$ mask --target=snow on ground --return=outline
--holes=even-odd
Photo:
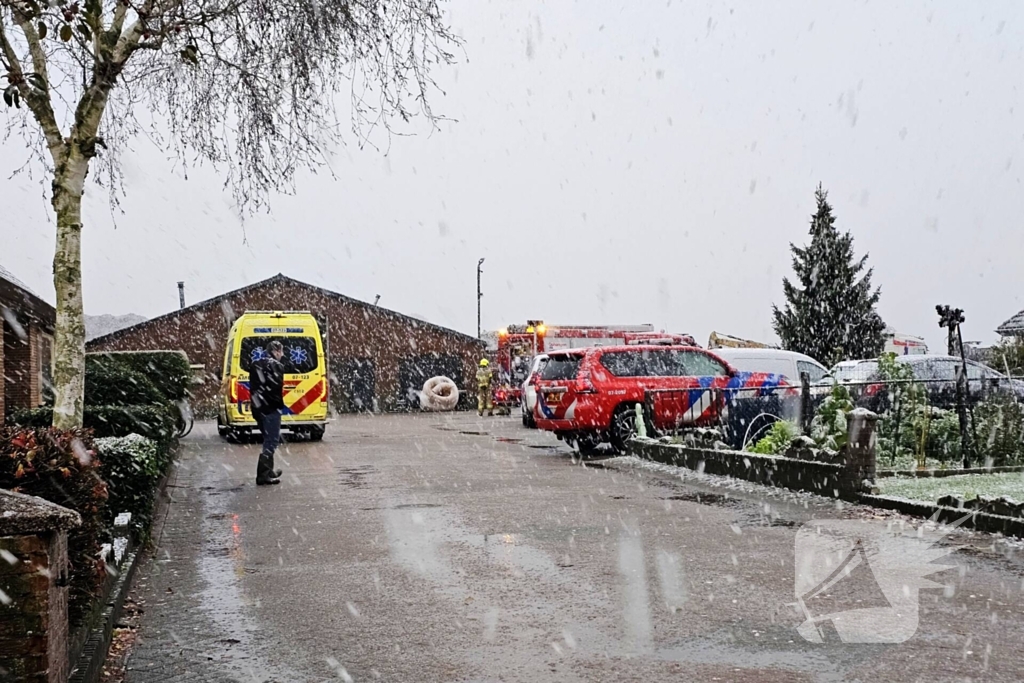
[[[994,497],[1006,496],[1020,501],[1024,500],[1024,473],[1002,473],[998,474],[975,474],[933,478],[896,477],[879,479],[877,483],[883,495],[894,496],[933,503],[941,496],[949,494],[959,495],[967,499],[972,499],[978,495]]]

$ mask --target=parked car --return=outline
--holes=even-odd
[[[895,362],[907,365],[911,370],[915,379],[921,381],[927,395],[929,404],[941,409],[956,409],[956,381],[962,360],[956,357],[930,354],[897,356]],[[879,372],[877,360],[842,361],[831,372],[841,384],[850,384],[851,394],[859,405],[881,413],[889,408],[888,392]],[[995,392],[1004,392],[1024,401],[1024,382],[1012,379],[976,361],[966,360],[968,397],[968,404],[974,404]]]
[[[862,382],[867,381],[871,376],[877,372],[878,366],[877,360],[851,360],[840,362],[831,369],[830,373],[838,383],[843,384]]]
[[[529,428],[536,428],[536,424],[534,416],[534,411],[536,407],[537,399],[536,383],[540,376],[540,372],[546,364],[548,360],[548,354],[539,354],[534,357],[527,377],[522,386],[522,399],[520,403],[522,415],[522,421],[523,425]]]
[[[793,351],[765,348],[724,348],[715,350],[716,355],[725,360],[733,367],[741,371],[781,374],[792,384],[799,385],[801,373],[809,373],[811,385],[828,381],[829,371],[820,363],[809,356]]]
[[[538,428],[556,433],[558,438],[575,444],[581,453],[591,452],[603,442],[609,442],[615,450],[622,450],[626,441],[635,433],[636,405],[644,403],[646,391],[661,391],[653,395],[666,397],[656,401],[652,418],[657,428],[671,423],[675,426],[699,426],[719,423],[730,391],[749,386],[771,389],[785,384],[785,380],[778,374],[740,372],[711,352],[688,346],[656,346],[645,345],[589,348],[550,353],[536,383],[537,400],[534,415]]]

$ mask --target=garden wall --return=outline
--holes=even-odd
[[[706,473],[737,478],[761,484],[812,492],[823,496],[849,498],[870,490],[864,483],[864,478],[858,468],[849,468],[841,464],[827,463],[756,454],[742,451],[700,449],[646,438],[635,438],[628,443],[628,452],[642,458]]]
[[[875,431],[877,416],[863,409],[856,409],[847,415],[847,441],[835,463],[723,449],[699,448],[673,442],[668,438],[659,440],[643,437],[634,438],[628,442],[628,452],[643,458],[715,475],[728,476],[761,484],[812,492],[820,495],[851,499],[874,490],[876,451]]]

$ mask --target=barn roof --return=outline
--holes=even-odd
[[[320,287],[303,282],[280,273],[272,277],[245,286],[150,319],[89,340],[88,345],[90,346],[112,340],[139,328],[153,325],[190,311],[218,304],[230,297],[277,284],[286,284],[312,290],[326,297],[369,309],[385,316],[453,336],[482,345],[484,343],[475,337],[385,308],[378,306]]]

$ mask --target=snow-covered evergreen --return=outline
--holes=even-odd
[[[841,360],[877,357],[883,349],[885,324],[875,309],[881,292],[871,285],[872,268],[865,271],[867,254],[858,259],[854,256],[852,235],[838,232],[826,192],[820,185],[816,191],[817,211],[812,217],[810,230],[811,240],[809,245],[800,248],[791,244],[796,283],[784,278],[785,308],[773,307],[773,326],[784,348],[806,354],[829,366]]]

